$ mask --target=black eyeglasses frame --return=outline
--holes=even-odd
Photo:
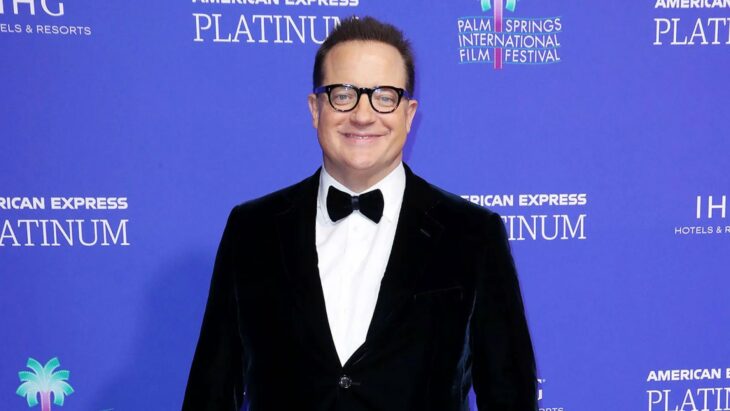
[[[355,109],[359,103],[361,97],[363,93],[367,94],[369,102],[374,111],[383,114],[393,113],[398,108],[403,97],[411,99],[410,93],[405,89],[392,86],[379,86],[372,88],[360,87],[350,84],[344,83],[342,84],[330,84],[314,88],[313,93],[317,95],[322,93],[326,93],[330,104],[333,109],[339,112],[349,112]],[[344,110],[336,107],[331,100],[331,91],[338,87],[347,87],[355,90],[357,99],[355,104],[352,108]],[[398,101],[392,110],[388,111],[380,111],[373,105],[372,98],[373,93],[380,89],[387,89],[394,90],[398,96]]]

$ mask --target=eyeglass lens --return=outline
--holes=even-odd
[[[386,87],[382,87],[373,89],[370,101],[372,106],[376,111],[383,112],[388,112],[393,110],[397,107],[399,100],[398,92],[394,89]],[[358,92],[355,88],[346,86],[339,86],[334,88],[330,92],[330,100],[333,106],[338,110],[346,111],[354,108],[358,103]]]

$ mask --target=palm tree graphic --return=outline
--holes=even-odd
[[[510,11],[514,12],[516,5],[516,1],[518,0],[506,0],[505,8],[506,8]],[[481,2],[482,10],[486,12],[487,11],[491,9],[491,1],[489,0],[481,0]]]
[[[514,13],[517,0],[505,0],[495,0],[494,9],[494,21],[495,27],[494,31],[500,34],[503,30],[503,7]],[[500,70],[502,69],[503,62],[502,61],[502,48],[494,48],[494,68]],[[493,8],[491,0],[481,0],[482,11],[486,12]]]
[[[21,383],[15,394],[26,398],[29,408],[38,405],[38,396],[40,395],[41,411],[51,411],[51,393],[53,393],[53,404],[63,406],[65,396],[72,394],[74,390],[66,381],[71,373],[67,370],[63,370],[53,371],[61,365],[58,358],[54,357],[47,362],[44,367],[40,362],[32,358],[28,358],[27,365],[33,372],[21,371],[18,373]]]

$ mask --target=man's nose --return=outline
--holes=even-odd
[[[351,121],[358,123],[366,124],[374,121],[377,115],[377,113],[372,107],[370,103],[368,95],[366,93],[362,93],[358,102],[358,103],[351,113]]]

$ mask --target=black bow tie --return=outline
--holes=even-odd
[[[335,188],[331,185],[328,190],[327,201],[327,211],[331,220],[335,222],[348,216],[355,210],[359,210],[364,215],[376,223],[380,221],[383,212],[384,202],[383,195],[379,189],[374,190],[358,196],[352,196]]]

